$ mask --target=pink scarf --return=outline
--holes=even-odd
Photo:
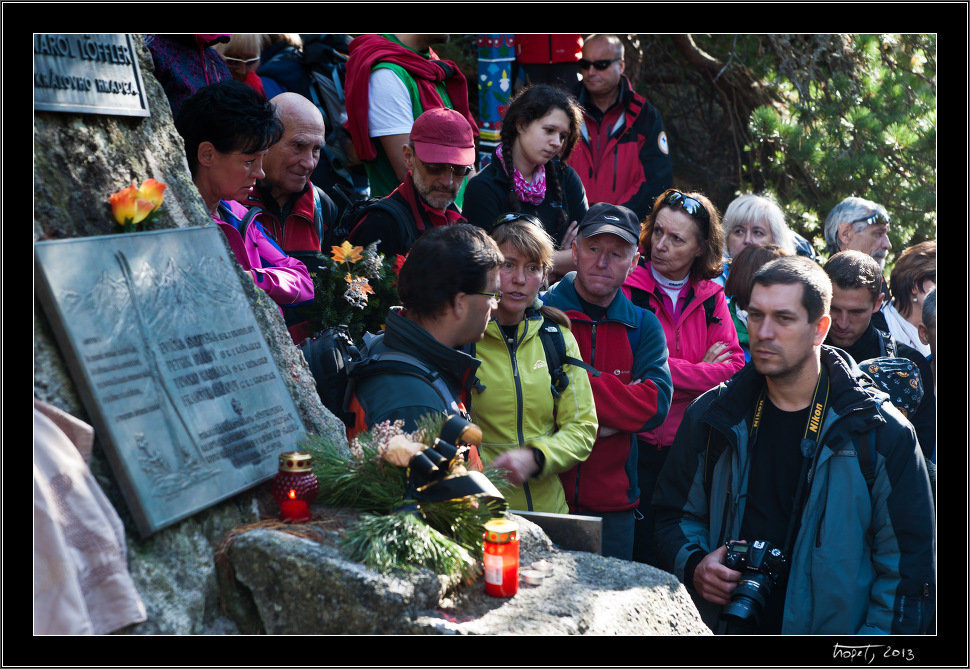
[[[545,165],[540,165],[536,166],[533,176],[533,183],[528,183],[519,170],[513,166],[513,176],[512,174],[513,188],[515,194],[520,201],[527,202],[534,205],[540,205],[545,197],[546,188],[545,169]],[[505,169],[505,164],[502,157],[502,145],[500,144],[496,149],[495,154],[500,165]]]

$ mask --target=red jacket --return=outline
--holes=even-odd
[[[516,57],[519,63],[530,64],[574,63],[579,61],[582,56],[583,37],[578,34],[515,34]]]
[[[671,394],[670,372],[667,365],[667,353],[662,330],[655,317],[634,305],[619,291],[601,321],[593,321],[583,311],[573,284],[576,274],[572,271],[545,294],[545,302],[564,311],[571,320],[571,329],[583,358],[601,372],[599,376],[589,375],[600,431],[605,426],[620,430],[609,436],[598,436],[593,449],[586,461],[559,475],[571,513],[623,511],[635,508],[639,502],[635,434],[660,424],[666,416]]]
[[[633,90],[625,75],[620,82],[620,93],[616,104],[604,113],[598,110],[581,84],[577,92],[577,98],[584,111],[584,122],[581,128],[581,136],[569,158],[569,163],[579,175],[584,185],[589,203],[606,202],[631,208],[642,221],[651,210],[655,198],[672,185],[672,165],[662,119],[658,110]]]
[[[704,392],[727,380],[744,366],[744,357],[722,287],[712,281],[691,279],[686,289],[687,301],[676,324],[653,275],[648,262],[637,266],[625,282],[623,290],[633,303],[654,312],[664,330],[668,349],[668,363],[673,383],[673,398],[665,421],[659,427],[641,434],[640,438],[649,443],[666,447],[671,445],[688,405]],[[718,341],[726,342],[732,351],[728,361],[714,364],[701,362],[707,350]],[[714,303],[712,314],[713,322],[709,325],[703,302],[713,297]]]

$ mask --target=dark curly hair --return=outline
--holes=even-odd
[[[178,112],[175,122],[176,129],[183,138],[191,175],[195,177],[198,167],[198,146],[208,140],[221,153],[231,153],[237,151],[246,154],[253,154],[265,150],[280,140],[284,131],[283,123],[276,115],[274,106],[249,86],[234,80],[223,80],[202,88],[183,103]]]
[[[524,88],[512,98],[502,122],[501,139],[504,166],[509,184],[509,211],[517,212],[521,211],[521,205],[512,188],[513,159],[513,147],[518,138],[520,127],[524,128],[542,118],[555,109],[563,111],[569,119],[570,128],[563,142],[563,146],[559,159],[550,160],[546,170],[547,191],[553,194],[553,199],[560,204],[556,228],[560,229],[566,225],[566,214],[562,207],[563,195],[558,162],[566,162],[580,136],[580,128],[582,124],[582,111],[575,98],[557,87],[541,84]]]

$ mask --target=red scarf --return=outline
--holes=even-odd
[[[371,34],[355,37],[350,44],[345,86],[346,106],[348,110],[360,110],[349,115],[345,127],[351,135],[357,155],[364,160],[373,160],[377,157],[376,145],[369,135],[368,119],[369,99],[368,85],[372,67],[379,62],[394,64],[402,67],[414,77],[418,85],[420,102],[423,110],[444,107],[444,103],[435,86],[436,82],[443,81],[454,108],[467,118],[475,134],[478,134],[477,122],[470,113],[466,79],[454,62],[440,59],[431,49],[429,59],[380,35]]]

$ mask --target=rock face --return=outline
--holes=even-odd
[[[523,561],[544,557],[556,563],[556,576],[539,587],[523,586],[516,597],[503,601],[484,596],[482,580],[456,590],[429,572],[384,576],[341,558],[336,542],[337,530],[327,529],[321,537],[308,538],[266,528],[242,531],[279,513],[265,484],[141,540],[103,452],[96,441],[90,466],[97,480],[125,523],[130,573],[146,607],[148,620],[119,633],[142,634],[338,633],[343,634],[405,633],[416,634],[708,634],[684,588],[671,576],[648,567],[587,554],[558,551],[535,525],[522,534]],[[152,229],[213,225],[189,174],[181,138],[174,129],[169,104],[153,73],[152,59],[140,36],[134,35],[152,117],[139,118],[36,112],[34,116],[34,241],[116,233],[107,195],[150,176],[167,184],[162,214],[152,224]],[[237,273],[308,431],[341,441],[344,426],[322,406],[301,353],[292,343],[274,303],[241,270]],[[34,395],[38,398],[90,423],[41,306],[34,300]]]
[[[511,598],[495,598],[485,594],[483,579],[453,588],[428,571],[383,575],[342,557],[335,531],[302,528],[302,537],[284,530],[259,528],[237,535],[226,551],[236,583],[231,599],[239,603],[235,613],[270,634],[431,634],[454,635],[711,635],[682,584],[672,575],[648,566],[587,553],[558,550],[538,526],[516,516],[520,529],[520,561],[523,566],[543,558],[554,565],[554,574],[538,585],[520,584],[519,592]]]

